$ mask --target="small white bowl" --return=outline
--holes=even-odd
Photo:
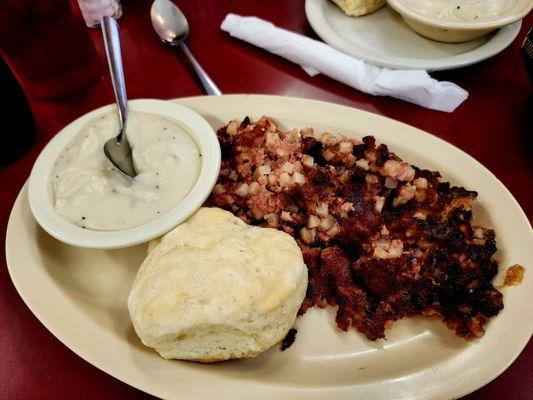
[[[469,41],[485,35],[494,30],[503,26],[508,25],[526,16],[531,10],[533,6],[533,1],[529,0],[517,0],[513,7],[497,17],[473,22],[461,21],[445,21],[423,15],[411,9],[405,4],[404,0],[387,0],[388,4],[401,15],[406,24],[416,32],[423,36],[437,41],[455,43]]]
[[[192,137],[202,154],[201,170],[197,180],[190,192],[172,209],[153,220],[132,228],[116,231],[100,231],[84,229],[59,216],[54,210],[49,179],[52,168],[60,153],[88,122],[115,109],[115,105],[108,105],[95,110],[79,118],[64,128],[50,141],[37,158],[30,175],[28,193],[30,208],[36,220],[43,229],[58,240],[74,246],[98,249],[109,249],[127,247],[148,241],[167,232],[191,216],[204,202],[210,194],[217,180],[221,161],[221,152],[216,133],[206,120],[192,110],[172,102],[149,99],[141,99],[128,101],[129,110],[152,113],[173,121]]]

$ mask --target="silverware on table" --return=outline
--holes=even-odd
[[[127,114],[128,112],[126,90],[122,62],[119,31],[118,24],[112,17],[104,16],[101,20],[101,26],[110,73],[118,111],[120,131],[116,137],[108,140],[104,145],[104,150],[105,154],[109,160],[116,168],[121,173],[127,178],[134,178],[137,174],[133,162],[132,155],[132,151],[126,135]]]
[[[177,6],[169,0],[154,0],[151,9],[151,18],[153,27],[163,42],[175,46],[179,46],[183,51],[191,63],[200,80],[208,95],[222,95],[221,91],[201,66],[185,44],[185,40],[189,33],[189,27],[188,22],[185,16]]]

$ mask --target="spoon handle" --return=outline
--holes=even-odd
[[[126,133],[125,130],[127,115],[127,99],[125,82],[122,62],[119,29],[117,22],[112,18],[108,16],[103,16],[101,22],[101,26],[110,73],[118,110],[120,126],[120,132],[117,138],[117,142],[121,142]]]
[[[223,95],[221,91],[201,66],[185,44],[181,43],[180,45],[185,54],[188,58],[208,95],[218,95],[216,96]]]

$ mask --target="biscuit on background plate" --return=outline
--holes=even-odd
[[[347,15],[355,17],[361,16],[372,13],[378,10],[385,4],[385,0],[330,0],[334,3],[346,13]]]

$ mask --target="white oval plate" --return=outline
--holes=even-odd
[[[342,52],[373,64],[390,68],[405,69],[423,69],[431,71],[444,70],[463,67],[474,64],[496,55],[512,43],[518,34],[521,26],[521,21],[515,22],[479,39],[463,43],[443,43],[427,39],[419,35],[409,28],[398,14],[387,5],[375,13],[357,18],[347,16],[335,5],[329,0],[306,0],[305,9],[307,18],[314,31],[327,43]]]
[[[146,246],[111,251],[87,250],[71,247],[53,239],[38,227],[29,210],[26,192],[23,188],[13,209],[7,229],[6,254],[10,274],[19,293],[37,318],[61,341],[85,360],[128,384],[162,398],[198,399],[336,399],[444,399],[457,398],[478,388],[496,377],[514,360],[529,340],[533,327],[533,274],[526,272],[522,285],[502,289],[506,308],[490,322],[486,334],[479,340],[467,341],[457,337],[440,322],[432,319],[411,318],[400,321],[387,333],[388,341],[370,342],[356,331],[340,332],[334,324],[334,309],[312,309],[297,320],[298,334],[295,344],[283,353],[276,347],[255,359],[207,365],[165,360],[141,344],[134,331],[126,307],[126,300],[133,278],[146,253]],[[179,103],[195,110],[217,128],[233,118],[273,116],[286,128],[311,126],[340,132],[355,137],[371,134],[405,159],[418,165],[441,171],[450,182],[480,191],[476,204],[477,222],[496,229],[501,268],[517,263],[527,265],[533,263],[533,233],[525,215],[507,189],[484,167],[465,153],[438,138],[410,126],[376,115],[355,109],[322,102],[273,96],[247,95],[230,95],[180,99]]]
[[[127,247],[148,241],[167,232],[188,218],[200,207],[210,194],[218,177],[221,155],[220,148],[216,134],[209,124],[198,114],[187,108],[172,102],[152,99],[138,99],[128,101],[128,106],[131,111],[140,111],[158,115],[180,126],[195,142],[202,155],[201,169],[198,178],[189,192],[178,204],[157,218],[135,227],[116,231],[101,231],[84,229],[74,224],[55,213],[50,192],[49,178],[52,169],[61,152],[79,133],[89,123],[117,108],[114,104],[101,107],[82,116],[71,123],[57,133],[41,152],[32,169],[28,187],[29,203],[33,214],[43,229],[59,240],[71,245],[87,248],[107,249]]]

